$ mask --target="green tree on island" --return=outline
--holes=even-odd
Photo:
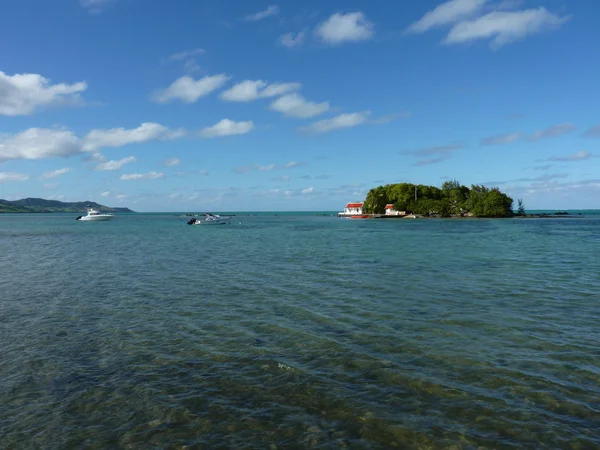
[[[497,188],[489,188],[485,186],[473,185],[469,188],[462,185],[456,180],[450,180],[443,183],[441,189],[435,186],[417,185],[406,183],[389,184],[371,189],[367,195],[364,206],[365,212],[369,214],[384,214],[386,204],[393,204],[395,209],[399,211],[409,211],[413,213],[430,216],[435,215],[445,217],[471,215],[479,217],[509,217],[514,214],[512,209],[513,199],[503,193]]]
[[[526,214],[525,207],[523,202],[522,199],[518,199],[518,202],[517,215],[521,216],[525,216]]]

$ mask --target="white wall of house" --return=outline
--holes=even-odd
[[[362,215],[363,213],[363,208],[361,207],[357,208],[345,208],[344,213],[347,214],[355,214]]]
[[[400,215],[404,215],[406,214],[405,211],[398,211],[394,209],[386,209],[385,214],[388,215],[395,216]]]

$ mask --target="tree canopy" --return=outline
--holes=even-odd
[[[409,183],[390,184],[373,188],[368,193],[364,205],[365,213],[384,214],[386,204],[393,204],[395,209],[399,211],[409,211],[413,213],[424,215],[439,215],[446,217],[464,215],[473,215],[479,217],[509,217],[513,215],[513,199],[495,187],[491,188],[481,185],[463,186],[456,179],[443,182],[441,189],[435,186],[417,185]]]

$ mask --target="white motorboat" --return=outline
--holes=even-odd
[[[193,218],[186,223],[189,225],[221,225],[228,224],[232,221],[230,217],[224,217],[217,214],[208,213],[204,213],[204,218],[202,219]]]
[[[83,221],[107,221],[112,219],[114,215],[110,214],[103,214],[96,210],[92,208],[88,208],[87,213],[87,215],[77,217],[76,220]]]

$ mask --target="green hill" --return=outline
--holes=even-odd
[[[64,212],[71,212],[75,213],[86,212],[87,208],[91,207],[101,212],[122,212],[120,213],[135,212],[128,208],[112,207],[101,205],[95,202],[88,201],[80,202],[64,202],[53,200],[48,200],[36,198],[27,198],[22,200],[10,201],[0,199],[0,213],[41,213]]]

